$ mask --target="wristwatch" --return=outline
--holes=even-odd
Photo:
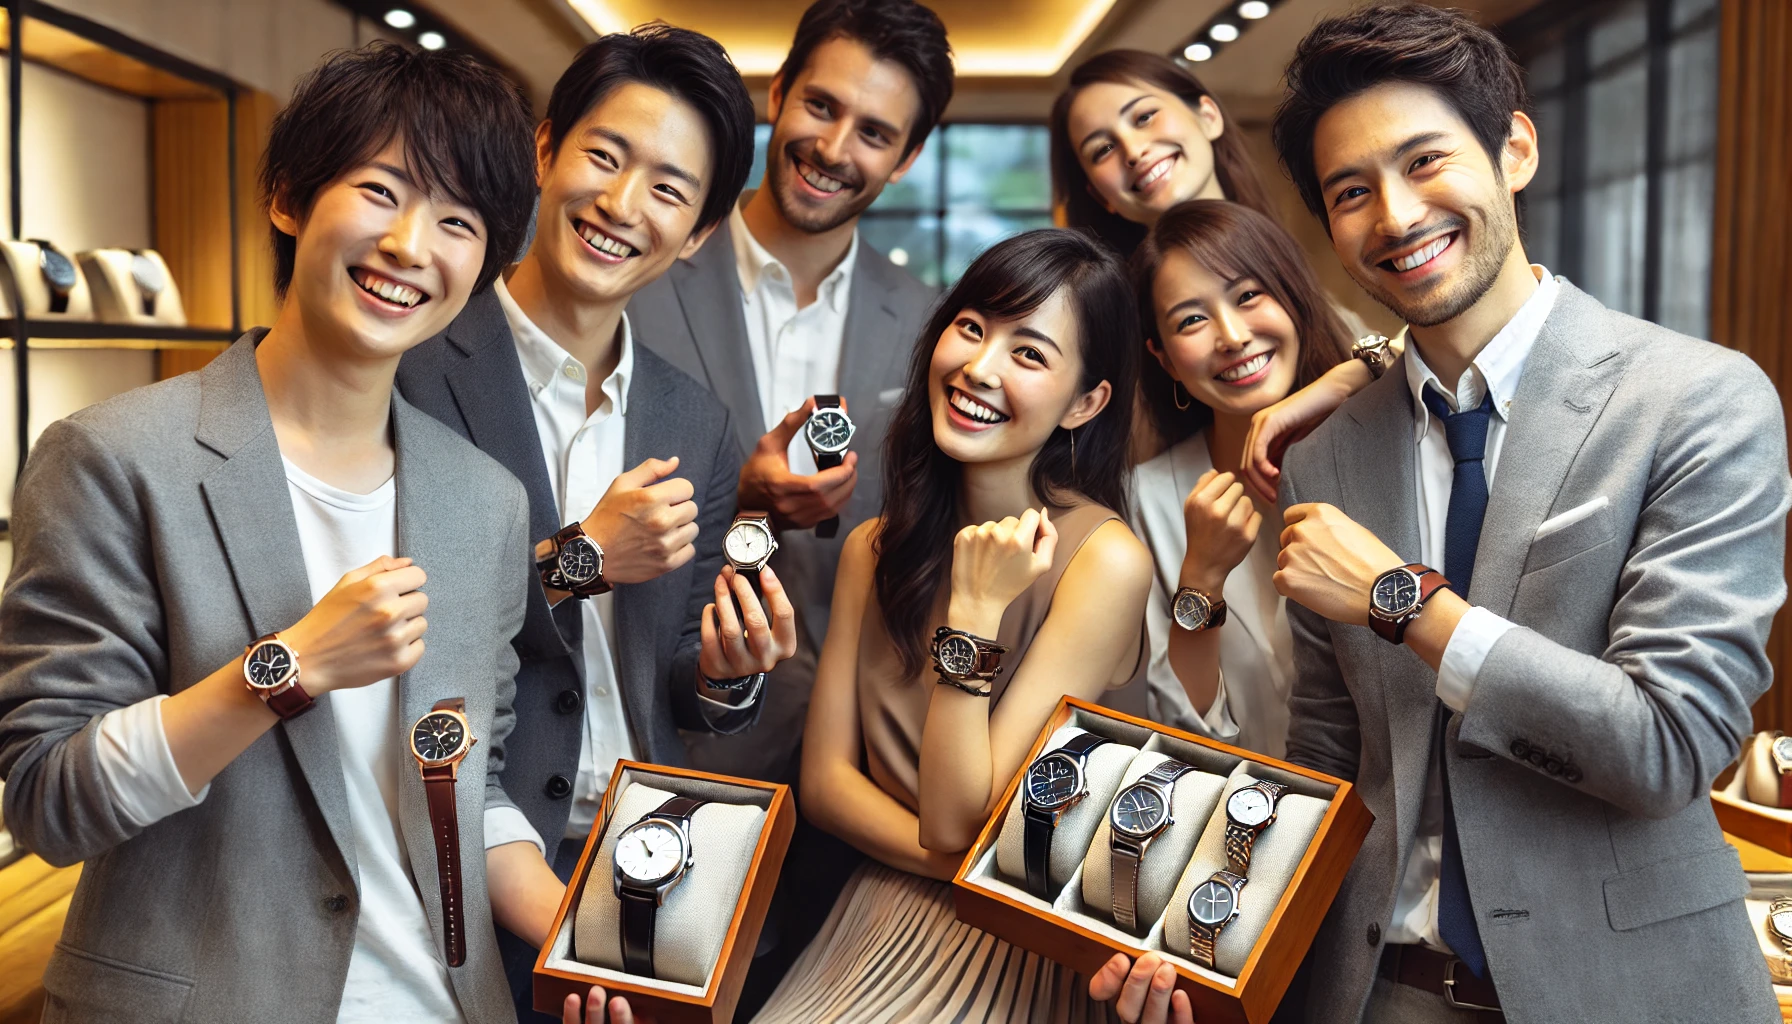
[[[1244,876],[1225,870],[1219,870],[1192,891],[1188,903],[1190,957],[1200,966],[1214,971],[1214,949],[1220,933],[1238,916],[1241,891],[1247,880]]]
[[[1084,769],[1091,752],[1109,740],[1084,731],[1057,748],[1038,757],[1028,767],[1022,781],[1023,847],[1027,890],[1040,899],[1051,900],[1049,873],[1050,852],[1056,827],[1063,814],[1083,800],[1089,792]]]
[[[160,262],[150,257],[147,250],[132,250],[131,275],[141,298],[141,311],[144,316],[151,317],[155,316],[157,299],[167,286],[167,277]]]
[[[1138,927],[1137,885],[1140,863],[1150,844],[1174,822],[1171,812],[1173,785],[1178,778],[1196,769],[1175,759],[1166,759],[1138,780],[1120,791],[1110,807],[1111,905],[1115,923],[1130,931]]]
[[[1191,587],[1183,587],[1175,593],[1172,606],[1172,617],[1176,625],[1186,630],[1198,632],[1223,626],[1227,618],[1227,604],[1222,598]]]
[[[1351,356],[1364,362],[1372,374],[1372,379],[1378,380],[1394,362],[1395,358],[1390,339],[1383,335],[1370,334],[1361,338],[1354,343],[1351,350]]]
[[[39,265],[50,294],[48,312],[61,314],[67,311],[70,295],[78,280],[78,274],[74,263],[50,242],[42,239],[31,239],[39,248]]]
[[[824,470],[840,466],[857,428],[846,412],[840,395],[814,395],[814,410],[804,426],[804,437],[814,457],[818,469]],[[816,524],[815,536],[832,539],[837,534],[840,520],[837,515]]]
[[[1227,799],[1226,810],[1227,819],[1224,833],[1225,849],[1229,868],[1235,874],[1247,876],[1253,847],[1257,837],[1275,821],[1280,798],[1287,790],[1286,786],[1272,782],[1261,780],[1237,790]]]
[[[656,913],[668,895],[695,863],[689,829],[691,817],[706,800],[673,796],[629,826],[618,836],[613,852],[614,891],[621,904],[620,935],[625,971],[641,977],[656,977],[653,958]]]
[[[576,600],[607,593],[612,587],[604,578],[604,554],[600,546],[584,532],[581,522],[573,522],[554,534],[549,543],[548,550],[537,558],[537,570],[544,588],[569,592]]]
[[[461,899],[460,846],[455,790],[458,766],[477,741],[472,735],[461,697],[441,700],[416,722],[411,732],[411,748],[425,786],[430,821],[435,843],[448,965],[456,968],[465,962],[465,925]]]
[[[283,720],[290,720],[310,709],[315,702],[300,684],[299,661],[295,651],[275,633],[269,633],[246,646],[242,671],[248,688]]]
[[[1782,808],[1792,808],[1792,736],[1774,732],[1769,747],[1769,755],[1777,771],[1779,779],[1779,797],[1778,806]]]
[[[728,562],[751,582],[756,582],[759,574],[779,546],[771,526],[769,514],[761,511],[741,511],[736,516],[724,536],[723,551]]]
[[[1381,637],[1396,645],[1401,644],[1406,628],[1422,611],[1425,604],[1437,590],[1452,586],[1442,574],[1422,564],[1413,563],[1385,571],[1372,584],[1367,624]]]
[[[989,697],[993,690],[993,681],[1000,671],[1000,658],[1010,649],[1006,646],[963,631],[941,626],[936,629],[930,644],[931,657],[940,682],[978,696]]]

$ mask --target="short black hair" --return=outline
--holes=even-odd
[[[520,90],[499,71],[469,55],[457,52],[412,50],[383,40],[360,48],[333,53],[300,80],[288,105],[275,117],[260,168],[259,183],[263,205],[278,201],[290,214],[307,216],[320,190],[377,153],[395,138],[402,138],[407,166],[423,189],[475,209],[485,224],[487,251],[474,291],[485,289],[517,255],[525,239],[533,210],[535,175],[529,107]],[[283,296],[292,281],[297,239],[272,227],[276,291]]]
[[[899,64],[906,70],[920,98],[920,111],[904,145],[903,158],[923,143],[944,112],[954,93],[955,70],[945,28],[935,12],[913,0],[817,0],[803,14],[786,57],[776,76],[786,96],[817,47],[839,37],[863,43],[878,58]]]
[[[712,179],[696,224],[699,232],[727,218],[745,184],[753,163],[755,111],[749,94],[736,68],[719,42],[700,33],[656,22],[626,32],[606,35],[582,49],[554,86],[547,109],[550,147],[556,154],[569,131],[595,106],[621,85],[633,82],[659,89],[692,104],[708,128],[713,160]]]
[[[1461,116],[1493,162],[1496,175],[1501,173],[1500,155],[1511,131],[1511,114],[1529,107],[1522,70],[1496,35],[1456,11],[1414,3],[1382,3],[1320,21],[1299,44],[1286,73],[1287,93],[1272,123],[1272,138],[1282,163],[1310,211],[1324,224],[1327,220],[1313,149],[1317,123],[1334,105],[1372,87],[1391,82],[1411,83],[1432,89]]]

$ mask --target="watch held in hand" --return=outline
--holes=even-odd
[[[71,293],[78,281],[78,273],[74,262],[46,239],[30,239],[39,249],[39,266],[49,292],[49,312],[59,314],[67,311]]]
[[[1171,813],[1173,790],[1176,779],[1196,769],[1175,759],[1166,759],[1142,777],[1119,792],[1110,806],[1111,906],[1114,923],[1130,931],[1136,931],[1138,924],[1137,886],[1140,864],[1151,843],[1175,822]]]
[[[609,592],[611,585],[604,579],[604,554],[600,546],[584,532],[581,522],[573,522],[557,532],[551,539],[548,551],[537,559],[537,570],[544,588],[568,592],[578,600]]]
[[[977,696],[989,697],[992,692],[994,679],[1000,673],[1000,657],[1009,651],[1009,647],[964,631],[942,626],[937,628],[930,643],[930,654],[940,682]]]
[[[1175,624],[1180,628],[1194,632],[1199,632],[1224,626],[1227,618],[1227,605],[1223,598],[1192,587],[1182,587],[1175,593],[1172,604],[1172,617]]]
[[[614,891],[621,905],[619,925],[625,971],[641,977],[656,977],[653,958],[656,911],[695,863],[689,828],[692,814],[707,801],[674,795],[619,833],[612,854]]]
[[[1792,808],[1792,737],[1776,732],[1772,736],[1769,748],[1769,756],[1776,769],[1779,780],[1779,797],[1778,806],[1782,808]]]
[[[1275,821],[1280,798],[1287,791],[1287,786],[1259,779],[1254,784],[1235,790],[1227,800],[1224,842],[1229,870],[1241,876],[1248,874],[1252,851],[1257,837]]]
[[[768,564],[772,554],[780,548],[771,526],[769,514],[761,511],[742,511],[737,514],[724,536],[723,551],[726,560],[740,574],[755,582],[759,573]]]
[[[1369,368],[1373,379],[1379,380],[1392,365],[1396,358],[1389,337],[1370,333],[1353,343],[1350,356],[1363,362]]]
[[[455,968],[465,963],[465,933],[460,864],[461,856],[455,788],[459,765],[475,743],[461,697],[439,700],[431,710],[418,719],[410,734],[411,750],[425,786],[430,822],[435,845],[448,965]]]
[[[1369,603],[1368,624],[1380,636],[1391,643],[1398,645],[1402,643],[1406,627],[1420,615],[1426,603],[1437,590],[1450,587],[1449,581],[1439,572],[1421,564],[1412,563],[1382,572],[1372,583]]]
[[[1087,796],[1088,788],[1084,769],[1090,752],[1110,740],[1084,731],[1057,748],[1039,756],[1028,766],[1022,782],[1023,848],[1027,889],[1036,897],[1050,902],[1049,859],[1056,827],[1064,814]]]
[[[1190,954],[1196,964],[1215,971],[1214,952],[1219,935],[1239,914],[1241,892],[1247,881],[1245,877],[1226,870],[1219,870],[1192,891],[1188,901],[1189,940]]]
[[[275,633],[269,633],[246,646],[243,662],[243,672],[247,687],[283,720],[290,720],[310,709],[316,703],[300,684],[299,660],[295,651]]]
[[[803,435],[814,457],[818,469],[824,470],[841,466],[857,427],[846,412],[840,395],[814,395],[814,409],[803,429]],[[816,537],[831,538],[837,535],[840,522],[837,514],[818,523],[815,528]]]

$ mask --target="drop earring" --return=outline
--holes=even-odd
[[[1190,401],[1185,401],[1178,397],[1178,392],[1180,388],[1180,382],[1176,379],[1172,377],[1172,397],[1173,403],[1179,411],[1186,411],[1192,406],[1192,395]]]
[[[1076,431],[1074,427],[1070,431],[1070,443],[1072,467],[1072,474],[1073,480],[1077,479],[1076,454]]]

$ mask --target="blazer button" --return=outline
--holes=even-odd
[[[1546,759],[1543,767],[1546,773],[1552,776],[1560,776],[1563,772],[1563,766],[1561,760],[1551,757]]]
[[[342,913],[349,907],[349,899],[344,894],[336,894],[328,897],[323,901],[327,910],[333,913]]]
[[[1370,923],[1367,927],[1366,936],[1367,944],[1373,948],[1379,946],[1382,936],[1382,930],[1379,923]]]
[[[1583,774],[1579,768],[1569,763],[1563,770],[1562,776],[1564,780],[1571,784],[1577,784],[1583,779]]]
[[[564,714],[571,714],[579,710],[583,702],[581,694],[576,689],[565,689],[558,694],[555,701],[555,707],[558,712]]]
[[[1542,749],[1533,747],[1529,751],[1526,760],[1535,767],[1542,768],[1547,758],[1546,752]]]
[[[1514,758],[1521,760],[1526,759],[1530,751],[1530,747],[1528,743],[1522,739],[1515,739],[1510,746],[1510,750]]]
[[[568,796],[572,790],[572,783],[563,775],[556,774],[549,777],[545,786],[545,794],[552,799],[559,799]]]

